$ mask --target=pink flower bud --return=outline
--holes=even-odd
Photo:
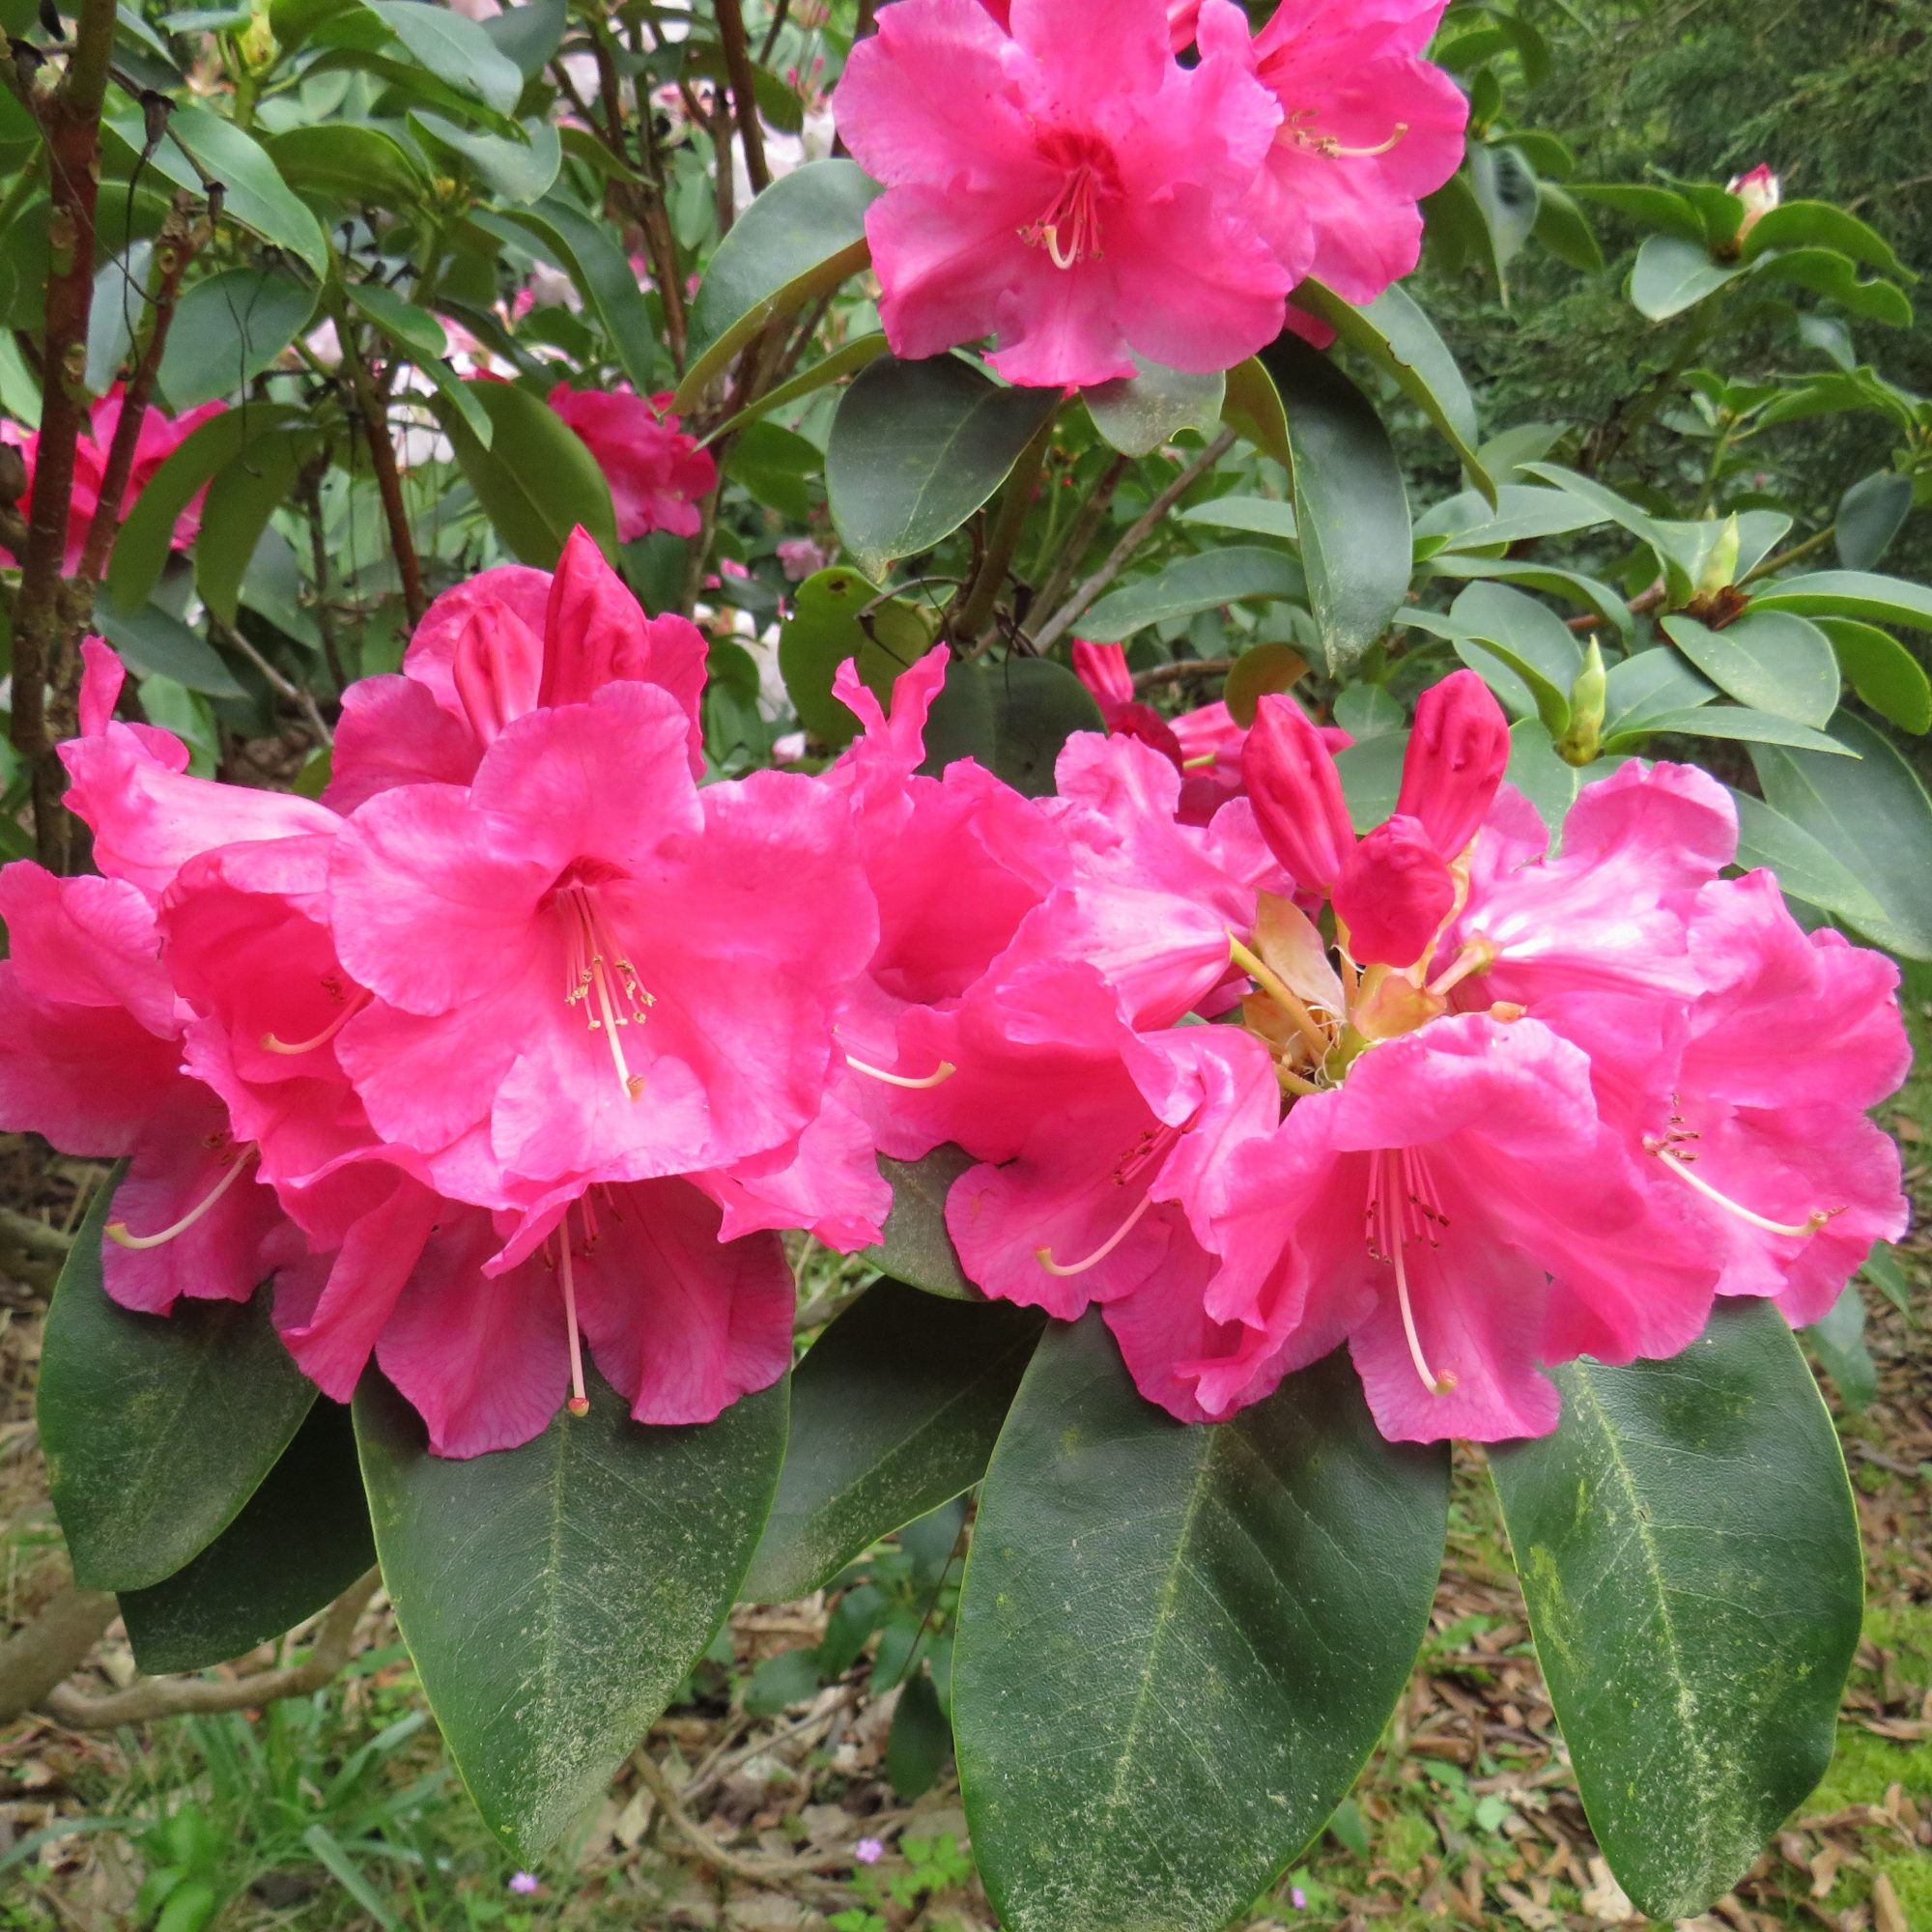
[[[1347,929],[1349,952],[1358,963],[1406,968],[1416,962],[1452,910],[1456,891],[1447,867],[1424,826],[1417,819],[1398,813],[1362,839],[1335,882],[1331,895],[1336,917]]]
[[[1242,753],[1243,779],[1260,826],[1271,850],[1303,891],[1326,892],[1335,882],[1356,842],[1333,757],[1322,736],[1293,697],[1283,693],[1262,696]]]
[[[1741,242],[1760,219],[1781,204],[1781,179],[1767,165],[1761,163],[1748,171],[1732,179],[1727,185],[1728,191],[1741,199],[1745,206],[1745,213],[1735,239]]]
[[[1418,702],[1414,727],[1406,755],[1397,813],[1419,821],[1443,860],[1453,860],[1467,846],[1490,810],[1507,766],[1511,748],[1508,722],[1492,692],[1475,671],[1463,668],[1425,692]]]

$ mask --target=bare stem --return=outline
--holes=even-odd
[[[746,158],[749,178],[754,196],[770,184],[770,175],[763,145],[753,69],[740,0],[716,0],[716,14],[724,58],[737,117],[739,137]],[[728,165],[728,155],[719,164]]]
[[[9,1723],[43,1701],[85,1659],[118,1612],[117,1601],[111,1593],[82,1590],[70,1585],[54,1596],[30,1622],[0,1645],[0,1726]]]
[[[401,578],[406,607],[412,630],[421,621],[426,606],[418,561],[402,489],[395,452],[388,431],[385,400],[373,381],[346,311],[337,310],[336,321],[344,366],[349,372],[384,512],[391,546]]]

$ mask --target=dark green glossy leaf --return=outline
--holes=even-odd
[[[316,293],[286,273],[242,267],[222,270],[191,286],[181,298],[161,359],[158,384],[172,408],[180,412],[215,398],[238,395],[254,376],[270,366],[311,319]]]
[[[553,1843],[598,1796],[663,1709],[725,1615],[769,1509],[784,1449],[786,1385],[738,1400],[717,1421],[699,1428],[641,1427],[604,1381],[593,1377],[588,1415],[558,1414],[541,1436],[523,1446],[459,1462],[430,1456],[417,1414],[386,1381],[372,1373],[355,1398],[355,1428],[384,1577],[430,1705],[473,1799],[493,1831],[526,1859]]]
[[[688,411],[740,349],[771,320],[794,313],[863,268],[870,257],[865,235],[865,212],[882,190],[852,161],[837,159],[810,164],[779,179],[744,211],[712,258],[690,313],[689,363],[673,408]]]
[[[419,107],[408,115],[412,128],[431,144],[430,151],[444,150],[464,163],[485,189],[508,203],[528,204],[546,194],[556,181],[563,153],[556,128],[536,119],[523,125],[518,135],[504,135],[469,128],[448,116]]]
[[[1840,564],[1849,571],[1873,570],[1887,553],[1914,506],[1914,490],[1911,478],[1892,470],[1876,470],[1846,489],[1840,500],[1834,522],[1834,543]]]
[[[1654,322],[1663,322],[1691,307],[1746,272],[1740,265],[1714,260],[1703,243],[1672,235],[1653,235],[1641,245],[1630,280],[1630,299],[1642,315]]]
[[[1558,260],[1585,274],[1602,274],[1606,264],[1602,247],[1582,210],[1568,192],[1546,180],[1538,180],[1539,203],[1533,233],[1536,240]]]
[[[267,1291],[247,1303],[182,1300],[170,1318],[131,1313],[111,1302],[101,1285],[101,1243],[114,1187],[104,1183],[77,1236],[47,1315],[36,1407],[52,1496],[81,1587],[115,1590],[151,1586],[177,1572],[227,1529],[292,1438],[316,1396],[284,1349],[270,1318]]]
[[[1608,209],[1644,227],[1659,229],[1703,246],[1707,239],[1707,229],[1696,209],[1683,194],[1671,189],[1646,184],[1572,184],[1569,191]]]
[[[1223,374],[1186,374],[1135,358],[1141,364],[1138,376],[1104,383],[1083,390],[1081,398],[1102,438],[1117,451],[1136,459],[1149,456],[1184,429],[1211,438],[1221,421],[1227,383]]]
[[[799,721],[813,737],[830,747],[842,747],[856,735],[860,722],[832,692],[833,680],[840,664],[854,659],[863,681],[889,710],[894,681],[931,647],[932,630],[929,614],[911,602],[883,596],[871,582],[849,567],[834,566],[804,581],[795,594],[793,614],[781,629],[779,665]]]
[[[834,522],[856,562],[870,575],[881,577],[893,561],[926,551],[956,529],[991,497],[1060,402],[1057,390],[1001,388],[961,359],[949,355],[909,362],[883,355],[866,366],[840,399],[826,448],[826,481]]]
[[[1563,1423],[1550,1437],[1493,1448],[1491,1457],[1540,1657],[1593,1830],[1621,1884],[1639,1909],[1664,1920],[1699,1914],[1732,1887],[1830,1764],[1837,1704],[1861,1629],[1861,1565],[1857,1519],[1836,1435],[1789,1328],[1767,1302],[1723,1302],[1702,1340],[1676,1358],[1613,1369],[1583,1360],[1552,1372],[1563,1393]]]
[[[376,1561],[348,1408],[318,1399],[287,1448],[227,1529],[183,1568],[150,1588],[121,1591],[119,1603],[138,1666],[150,1674],[205,1669],[280,1635],[328,1605]]]
[[[923,1662],[909,1681],[905,1682],[894,1713],[885,1754],[885,1771],[895,1795],[903,1803],[912,1803],[935,1785],[952,1746],[951,1734],[929,1668]]]
[[[1259,356],[1252,356],[1226,374],[1222,418],[1255,448],[1281,464],[1285,469],[1292,468],[1293,457],[1288,441],[1286,418],[1281,397],[1269,373]]]
[[[1932,587],[1893,577],[1857,571],[1826,571],[1775,581],[1753,595],[1752,609],[1790,611],[1807,616],[1847,616],[1877,624],[1895,623],[1932,631]]]
[[[776,410],[857,372],[888,351],[884,334],[875,332],[854,338],[798,375],[765,392],[753,403],[706,436],[705,443],[714,442]]]
[[[1751,753],[1767,801],[1852,867],[1880,907],[1880,917],[1857,920],[1860,929],[1889,950],[1919,959],[1932,958],[1932,803],[1914,770],[1879,732],[1849,712],[1833,720],[1833,736],[1858,754],[1857,759],[1821,757],[1808,751],[1762,747]]]
[[[391,29],[415,62],[452,88],[505,115],[514,111],[523,90],[524,76],[514,61],[499,48],[479,23],[445,7],[420,5],[418,0],[363,0],[363,4]]]
[[[200,531],[195,546],[196,586],[211,612],[230,626],[236,621],[241,583],[273,510],[292,494],[302,455],[318,438],[298,431],[258,439],[244,455],[228,465],[215,478],[204,502]]]
[[[1906,731],[1921,734],[1932,728],[1932,680],[1917,658],[1887,632],[1858,619],[1821,616],[1814,620],[1833,644],[1841,671],[1861,700]]]
[[[1102,597],[1076,622],[1080,637],[1102,642],[1119,641],[1155,624],[1249,600],[1299,600],[1309,593],[1303,571],[1289,552],[1251,545],[1234,545],[1179,558],[1151,576],[1129,582]]]
[[[1340,339],[1384,371],[1421,407],[1455,450],[1474,482],[1494,502],[1497,489],[1477,452],[1478,426],[1474,403],[1459,366],[1425,313],[1401,287],[1393,285],[1373,302],[1357,308],[1314,280],[1305,280],[1295,289],[1294,303],[1334,327]]]
[[[1092,695],[1065,667],[1043,659],[1012,658],[995,665],[955,659],[932,707],[924,738],[927,756],[922,769],[936,775],[956,758],[970,756],[1027,796],[1045,796],[1053,792],[1058,753],[1073,731],[1103,729],[1103,721]]]
[[[1913,305],[1893,282],[1875,278],[1861,279],[1852,261],[1833,249],[1807,247],[1765,254],[1753,266],[1760,278],[1790,281],[1836,302],[1854,313],[1894,327],[1910,327],[1914,320]]]
[[[1408,590],[1412,535],[1403,482],[1386,432],[1371,404],[1331,361],[1287,336],[1267,351],[1264,358],[1283,397],[1293,462],[1293,491],[1308,599],[1331,674],[1342,676],[1385,631]]]
[[[1835,730],[1828,734],[1786,719],[1741,705],[1716,703],[1651,716],[1639,728],[1650,734],[1668,732],[1742,743],[1794,748],[1814,753],[1823,753],[1848,765],[1857,755],[1838,740],[1844,735]]]
[[[827,1328],[794,1372],[789,1441],[776,1503],[741,1592],[749,1601],[784,1602],[817,1590],[873,1543],[964,1492],[980,1480],[1045,1321],[1037,1312],[993,1301],[971,1303],[939,1298],[889,1278],[879,1281]]]
[[[190,690],[210,696],[239,698],[247,695],[214,648],[172,612],[152,601],[131,611],[124,611],[105,585],[96,599],[94,624],[135,673],[167,676]]]
[[[542,239],[567,270],[605,328],[614,358],[634,387],[643,395],[653,392],[658,357],[650,314],[634,270],[607,228],[554,194],[531,210],[503,210],[501,219]]]
[[[495,425],[492,442],[486,450],[469,432],[460,412],[440,398],[433,407],[450,439],[460,465],[500,537],[518,559],[538,568],[553,569],[572,529],[582,524],[611,557],[616,552],[615,521],[608,483],[586,446],[543,399],[513,384],[478,381],[470,389]]]
[[[1813,727],[1824,727],[1836,708],[1840,686],[1837,661],[1829,639],[1815,625],[1792,612],[1750,610],[1722,631],[1712,630],[1682,613],[1666,614],[1661,625],[1686,658],[1721,690],[1747,706]]]
[[[390,208],[411,206],[429,189],[429,178],[418,159],[392,135],[380,128],[345,122],[329,122],[291,129],[270,137],[264,144],[280,173],[297,192],[324,197],[329,202]]]
[[[980,1291],[965,1276],[946,1227],[945,1202],[952,1182],[976,1163],[973,1157],[949,1143],[916,1161],[902,1162],[880,1156],[880,1170],[893,1191],[894,1203],[884,1227],[882,1242],[867,1256],[886,1273],[933,1295],[971,1300],[980,1299]]]
[[[1233,530],[1275,538],[1285,543],[1293,543],[1298,533],[1293,506],[1285,501],[1250,496],[1233,496],[1214,498],[1176,513],[1175,521],[1179,524]]]
[[[952,1716],[976,1859],[1002,1921],[1014,1932],[1215,1932],[1320,1831],[1382,1732],[1427,1626],[1447,1526],[1447,1452],[1385,1443],[1375,1430],[1347,1354],[1337,1353],[1224,1425],[1183,1426],[1142,1400],[1096,1310],[1077,1324],[1051,1328],[1029,1369],[985,1479],[964,1590],[952,1682]]]
[[[1776,872],[1780,887],[1786,894],[1863,926],[1884,918],[1883,909],[1847,864],[1807,830],[1748,792],[1732,791],[1739,821],[1738,864],[1743,867],[1767,867]]]

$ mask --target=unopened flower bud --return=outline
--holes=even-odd
[[[1704,561],[1695,584],[1695,596],[1700,600],[1716,597],[1735,582],[1741,553],[1741,531],[1738,517],[1733,513],[1719,533]]]
[[[1578,767],[1590,764],[1599,754],[1606,707],[1607,675],[1597,638],[1593,634],[1588,641],[1584,665],[1578,672],[1570,695],[1570,724],[1554,747],[1561,757]]]
[[[1768,165],[1760,163],[1749,171],[1734,178],[1727,185],[1727,189],[1744,203],[1745,213],[1735,239],[1741,242],[1762,217],[1781,204],[1781,180]]]
[[[1271,850],[1302,891],[1324,893],[1335,883],[1356,843],[1333,757],[1321,733],[1293,697],[1281,693],[1263,696],[1242,751],[1243,780],[1259,824]]]
[[[1417,819],[1399,813],[1363,838],[1334,884],[1331,896],[1336,918],[1346,929],[1348,952],[1359,963],[1407,968],[1420,957],[1454,908],[1455,887],[1447,867],[1427,828]]]
[[[1507,767],[1511,746],[1508,722],[1493,695],[1476,672],[1465,668],[1426,691],[1418,701],[1414,728],[1406,750],[1397,813],[1419,822],[1442,860],[1454,860],[1469,844],[1489,810]]]

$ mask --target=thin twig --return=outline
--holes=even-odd
[[[39,1219],[9,1207],[0,1206],[0,1236],[27,1252],[62,1262],[72,1249],[73,1236]]]
[[[740,0],[716,0],[716,16],[724,64],[736,111],[740,142],[746,158],[749,179],[754,195],[768,185],[771,178],[764,150],[753,68]],[[728,166],[728,154],[719,165]]]
[[[1236,435],[1233,429],[1224,429],[1156,497],[1122,537],[1098,570],[1033,635],[1036,653],[1043,654],[1069,629],[1132,558],[1140,545],[1185,492],[1233,446]]]
[[[0,1644],[0,1726],[8,1723],[39,1705],[78,1667],[118,1613],[118,1603],[111,1593],[85,1590],[70,1585],[55,1595],[27,1625]]]
[[[401,579],[407,611],[412,629],[420,622],[426,608],[419,565],[403,494],[394,447],[388,432],[384,403],[370,376],[346,309],[338,307],[335,316],[344,367],[348,370],[376,476],[393,552]]]
[[[211,630],[220,640],[236,649],[249,661],[279,695],[296,704],[325,745],[333,745],[333,735],[309,692],[278,671],[239,629],[221,622],[210,613]]]
[[[1191,659],[1155,667],[1133,674],[1133,682],[1136,693],[1194,679],[1225,675],[1233,668],[1236,660],[1232,658]]]
[[[106,1729],[180,1714],[210,1714],[254,1708],[284,1698],[307,1695],[330,1683],[348,1663],[357,1622],[382,1580],[380,1569],[372,1567],[330,1605],[308,1658],[298,1664],[281,1666],[225,1681],[195,1677],[139,1678],[126,1690],[94,1698],[63,1683],[41,1698],[39,1707],[63,1727],[83,1731]]]
[[[1082,506],[1059,550],[1049,574],[1035,594],[1033,608],[1049,611],[1058,607],[1084,554],[1093,542],[1113,497],[1130,466],[1128,457],[1117,455],[1103,471]]]

